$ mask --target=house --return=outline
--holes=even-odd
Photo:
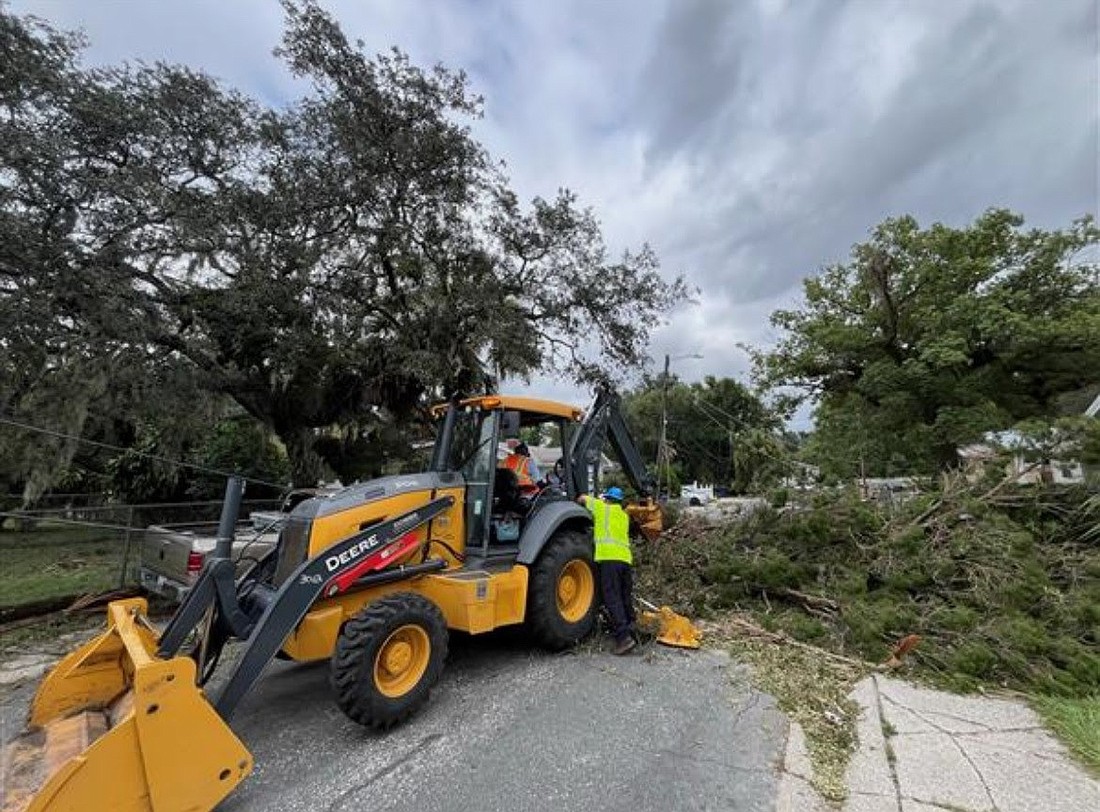
[[[791,463],[791,472],[780,480],[780,486],[789,489],[806,490],[810,489],[820,482],[821,476],[820,468],[794,459]]]
[[[918,481],[910,477],[882,477],[878,478],[862,478],[857,481],[861,500],[876,500],[882,502],[904,501],[918,494],[920,490]]]
[[[988,464],[1004,457],[1000,449],[1015,450],[1005,465],[1005,476],[1014,478],[1015,484],[1021,485],[1034,484],[1046,484],[1065,485],[1085,483],[1085,471],[1080,462],[1069,459],[1028,460],[1022,450],[1024,443],[1023,439],[1017,432],[1007,431],[986,434],[986,443],[971,444],[960,448],[958,453],[968,477],[973,480],[979,478]],[[1100,408],[1100,403],[1094,402],[1093,406]]]
[[[535,463],[542,474],[553,471],[555,463],[562,458],[562,448],[557,446],[542,446],[528,445],[528,450],[531,458]],[[512,449],[519,441],[514,439],[509,439],[499,443],[497,456],[498,460],[502,460],[510,454]],[[601,454],[600,471],[606,473],[620,470],[619,464],[611,459],[605,454]]]

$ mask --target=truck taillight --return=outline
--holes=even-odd
[[[189,580],[193,581],[197,579],[199,573],[203,567],[204,559],[204,554],[197,551],[190,551],[188,557],[186,570]]]

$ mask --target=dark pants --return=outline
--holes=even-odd
[[[612,620],[612,633],[617,643],[621,643],[628,639],[633,628],[635,617],[632,595],[632,565],[617,561],[598,562],[602,598]]]

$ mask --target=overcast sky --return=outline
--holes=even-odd
[[[989,206],[1009,206],[1037,226],[1060,227],[1098,206],[1098,0],[848,0],[323,0],[349,33],[375,52],[397,44],[419,63],[464,68],[486,102],[475,133],[504,162],[521,196],[550,195],[568,185],[595,208],[615,251],[650,241],[668,274],[683,273],[703,291],[698,304],[681,310],[654,337],[651,355],[701,353],[703,360],[677,360],[673,370],[690,381],[708,373],[746,378],[748,361],[735,344],[774,342],[767,314],[797,301],[802,278],[839,259],[882,218],[910,212],[923,222],[967,223]],[[11,10],[38,14],[59,26],[86,30],[89,62],[164,59],[200,68],[272,104],[286,102],[298,91],[271,51],[279,39],[283,16],[276,0],[11,0]],[[564,383],[540,382],[542,392],[583,402],[585,397]]]

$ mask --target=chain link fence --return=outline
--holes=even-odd
[[[105,496],[94,494],[55,494],[43,499],[40,507],[21,511],[17,505],[0,503],[0,622],[60,608],[78,596],[137,586],[142,536],[147,526],[186,527],[197,532],[215,534],[222,504],[220,500],[142,504],[111,504]],[[244,500],[240,517],[245,520],[251,511],[280,509],[280,499]]]

